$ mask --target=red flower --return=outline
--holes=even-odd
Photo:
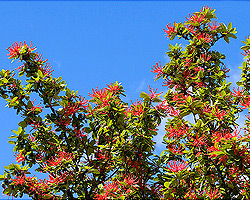
[[[174,86],[176,88],[180,85],[176,84],[175,83],[175,82],[168,77],[166,77],[166,81],[163,82],[163,86],[171,86],[169,87]]]
[[[19,56],[20,55],[20,51],[25,48],[27,48],[28,53],[30,53],[36,49],[36,47],[33,47],[32,49],[32,44],[33,46],[32,41],[29,47],[25,42],[25,40],[22,44],[22,42],[17,43],[19,42],[16,42],[7,48],[7,51],[9,51],[9,54],[6,55],[9,56],[9,59],[15,58]]]
[[[212,56],[207,54],[203,53],[205,54],[201,54],[200,58],[202,58],[204,62],[209,61],[211,57]]]
[[[250,107],[250,96],[245,97],[241,102],[241,104],[243,107],[241,108],[245,109]]]
[[[49,59],[43,60],[42,54],[41,53],[37,54],[39,53],[36,53],[36,58],[35,56],[36,62],[38,62],[40,64],[46,63],[48,60]]]
[[[180,117],[180,115],[181,111],[179,110],[177,110],[172,107],[171,106],[170,116],[175,117],[173,116]]]
[[[19,176],[15,176],[15,178],[11,179],[15,185],[19,185],[17,184],[23,185],[26,181],[25,180],[25,176],[23,175]]]
[[[226,68],[224,64],[223,67],[220,69],[225,73],[227,73],[231,70],[227,68]],[[228,77],[227,75],[226,77]]]
[[[63,108],[65,115],[70,116],[77,112],[80,108],[79,107],[79,103],[72,103],[68,102],[68,105],[67,105]]]
[[[89,92],[89,96],[93,98],[92,99],[91,101],[96,104],[97,104],[97,107],[93,110],[98,110],[98,109],[106,107],[110,105],[109,103],[113,101],[116,96],[114,96],[113,92],[110,91],[110,87],[108,90],[107,88],[99,90],[96,88],[95,90],[93,89],[92,88],[93,94],[90,94]]]
[[[235,97],[242,97],[244,92],[244,87],[241,91],[238,86],[236,91],[235,87],[233,87],[233,92],[230,93]]]
[[[32,103],[32,108],[28,109],[30,113],[31,111],[31,113],[40,112],[38,113],[42,112],[42,108],[40,105],[39,107],[40,103],[39,104],[35,106],[34,107],[34,103],[36,99],[34,99],[34,101]]]
[[[200,33],[196,35],[196,38],[199,40],[201,40],[205,42],[206,43],[208,43],[212,41],[212,38],[209,34],[205,33],[201,33],[200,31]]]
[[[189,164],[184,161],[180,161],[182,162],[178,161],[174,160],[175,161],[170,161],[167,166],[168,169],[172,172],[178,172],[183,170],[186,169],[186,168],[188,165]]]
[[[55,70],[51,68],[53,67],[49,66],[49,63],[46,63],[45,66],[38,66],[38,69],[42,72],[44,76],[48,77],[52,75],[52,72]]]
[[[57,122],[59,126],[67,126],[71,123],[71,119],[65,115],[66,116],[60,116],[60,119],[59,120],[55,120],[55,122]]]
[[[189,18],[187,17],[185,18],[189,21],[187,22],[196,23],[196,22],[200,23],[204,20],[205,16],[206,16],[204,12],[204,14],[202,13],[192,13],[194,14],[190,16],[190,15],[189,13]]]
[[[73,155],[72,153],[68,153],[63,151],[61,152],[60,152],[55,156],[49,159],[45,164],[45,166],[59,166],[65,159],[65,161],[69,161],[73,159]]]
[[[159,105],[156,106],[157,110],[162,111],[165,113],[168,113],[170,109],[169,105],[168,105],[166,100],[163,101],[157,104]]]
[[[14,156],[16,157],[16,161],[19,163],[25,160],[25,156],[20,152],[16,152]]]
[[[70,178],[70,173],[68,172],[64,172],[64,173],[58,176],[52,175],[50,173],[48,183],[52,184],[52,185],[56,184],[57,185],[60,183],[62,183],[66,181],[66,179]]]
[[[76,100],[80,101],[79,102],[79,106],[86,109],[89,105],[88,103],[90,102],[84,97],[82,97],[79,95],[80,96],[76,96],[75,99]]]
[[[197,147],[201,147],[205,145],[206,145],[206,140],[204,134],[204,132],[202,136],[198,136],[196,131],[196,134],[194,138],[193,137],[194,142],[193,140],[192,145]]]
[[[173,95],[172,101],[175,102],[177,103],[175,104],[181,105],[186,104],[186,101],[189,96],[190,96],[193,102],[194,98],[191,96],[190,95],[189,91],[187,95],[183,95],[183,94],[178,92],[174,92]]]
[[[165,34],[167,38],[168,36],[168,39],[171,35],[171,34],[176,32],[175,27],[175,21],[172,28],[171,23],[170,23],[166,26],[168,30],[164,29],[163,29],[166,34]]]
[[[197,30],[195,30],[195,27],[188,24],[189,25],[186,25],[187,30],[193,34],[196,34]]]
[[[157,95],[156,91],[157,93],[157,88],[154,92],[153,90],[149,85],[149,88],[150,94],[147,95],[149,95],[151,100],[155,98],[156,97],[160,96],[163,92],[158,93]]]
[[[225,163],[227,160],[227,155],[222,155],[217,152],[221,152],[221,151],[218,147],[212,146],[208,148],[209,153],[210,151],[209,156],[210,154],[209,158],[217,158],[219,155],[218,161],[219,159],[218,163],[224,162],[222,163],[226,164]]]
[[[187,130],[184,123],[183,126],[184,127],[178,127],[174,128],[171,126],[170,126],[165,129],[167,132],[166,134],[168,138],[179,138],[183,136],[183,135],[187,133]]]
[[[38,122],[34,120],[31,118],[30,119],[29,124],[31,124],[29,125],[35,129],[37,129],[41,126],[40,122]]]
[[[212,114],[220,120],[223,120],[224,116],[225,116],[229,113],[223,110],[219,110],[217,106],[216,108],[212,109]]]
[[[205,69],[199,66],[196,67],[194,67],[195,73],[199,73],[197,72],[202,71],[203,73],[204,70]]]
[[[156,76],[154,77],[155,79],[161,76],[163,73],[161,65],[161,63],[159,60],[159,66],[157,62],[156,65],[152,65],[154,66],[150,68],[152,69],[151,72],[156,73]]]
[[[208,4],[206,7],[204,6],[199,10],[201,11],[199,12],[204,13],[205,10],[209,10],[208,11],[212,10],[212,7],[208,7]]]
[[[201,199],[198,197],[202,195],[202,191],[199,190],[195,188],[193,189],[189,188],[189,190],[186,194],[185,192],[185,199],[193,199],[191,200],[197,199]]]
[[[210,199],[212,200],[218,198],[222,196],[220,193],[220,190],[218,188],[213,190],[210,188],[209,190],[205,190],[205,192]]]
[[[244,53],[240,53],[245,57],[246,57],[250,54],[250,50],[248,49],[243,51],[245,52]]]
[[[183,154],[182,150],[183,151],[184,150],[182,146],[177,147],[179,146],[176,144],[173,145],[169,145],[168,148],[173,154]]]
[[[105,89],[113,93],[114,94],[116,94],[120,92],[121,90],[121,88],[120,83],[117,82],[113,84],[111,83],[109,86],[107,83],[107,85],[108,88]]]
[[[135,179],[133,175],[123,175],[123,182],[124,182],[129,186],[135,187],[135,185],[140,181],[136,181],[136,177]]]
[[[218,27],[217,21],[213,21],[213,23],[212,27],[209,23],[208,26],[209,26],[211,30],[216,30]]]
[[[142,101],[138,101],[138,99],[136,103],[131,102],[133,103],[132,104],[130,108],[128,108],[127,112],[129,112],[133,115],[138,117],[142,115],[145,111],[144,112],[144,107],[142,103]]]
[[[210,109],[209,105],[203,104],[203,109],[201,110],[202,114],[209,113],[211,113],[211,107]]]
[[[80,129],[76,129],[75,125],[74,128],[75,132],[74,136],[82,139],[86,138],[88,135],[88,133],[83,132],[85,131],[84,127],[83,129],[78,128]]]
[[[95,153],[95,158],[98,160],[105,160],[106,161],[110,159],[111,157],[111,155],[107,152],[103,152],[99,150],[98,149]]]

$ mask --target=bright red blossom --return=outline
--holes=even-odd
[[[210,35],[206,33],[201,33],[200,31],[200,33],[196,35],[196,38],[199,40],[201,40],[205,42],[206,43],[208,43],[212,41],[212,36],[210,36]]]
[[[211,26],[208,22],[208,25],[212,31],[216,30],[219,26],[217,22],[218,21],[213,21],[213,24]]]
[[[154,99],[155,98],[160,96],[163,92],[157,93],[156,94],[157,90],[157,88],[154,92],[153,89],[149,86],[150,95],[149,93],[148,95],[150,96],[150,100]]]
[[[32,41],[29,47],[25,42],[25,40],[22,44],[22,42],[17,43],[19,42],[16,42],[7,48],[7,51],[9,51],[9,54],[6,55],[9,56],[9,59],[15,58],[20,55],[20,51],[25,48],[27,49],[28,53],[30,53],[36,49],[36,47],[31,47],[33,46]]]
[[[240,90],[238,86],[236,91],[235,87],[233,87],[233,92],[230,93],[235,97],[243,97],[244,89],[242,89]]]
[[[14,156],[16,157],[16,161],[19,163],[23,161],[25,161],[25,156],[21,153],[23,152],[16,152]]]
[[[144,107],[142,103],[142,101],[138,101],[138,99],[136,103],[131,102],[133,103],[132,104],[130,108],[128,108],[127,112],[129,112],[133,115],[138,117],[142,115],[145,111],[144,112]]]
[[[50,159],[45,163],[44,162],[45,167],[50,166],[48,167],[58,166],[64,161],[69,161],[73,159],[73,155],[74,154],[70,153],[64,151],[59,152],[56,156],[55,156]]]
[[[156,65],[152,65],[154,66],[150,68],[152,69],[151,72],[156,73],[156,76],[154,77],[155,79],[159,77],[163,74],[163,71],[161,66],[161,62],[159,60],[159,65],[157,62]]]
[[[201,13],[193,13],[193,15],[190,15],[189,13],[189,18],[187,17],[185,18],[189,21],[187,22],[193,23],[197,23],[195,22],[200,23],[205,19],[205,14]]]
[[[203,55],[202,53],[200,57],[204,60],[202,61],[206,61],[205,62],[210,60],[211,59],[211,55],[209,54],[207,54],[203,53]]]
[[[170,171],[175,173],[176,172],[182,171],[182,170],[186,169],[186,168],[188,165],[189,164],[184,161],[180,161],[182,162],[178,161],[174,160],[175,161],[170,161],[167,166],[167,167]]]
[[[172,28],[171,23],[170,23],[166,26],[168,30],[164,29],[163,29],[166,34],[165,34],[167,38],[168,36],[168,39],[171,35],[171,34],[176,32],[175,27],[175,21]]]
[[[241,105],[243,109],[246,109],[250,107],[250,96],[246,96],[248,97],[243,97],[245,98],[241,101]]]
[[[216,106],[213,110],[212,108],[212,114],[220,120],[223,120],[224,119],[224,115],[225,116],[229,113],[224,110],[219,110],[218,106],[217,108]]]
[[[169,145],[168,148],[173,154],[183,154],[183,152],[181,152],[185,149],[180,145],[179,146],[176,144],[172,144],[174,145]]]
[[[218,198],[222,196],[220,193],[220,190],[218,188],[213,190],[211,188],[207,190],[205,190],[205,192],[210,199],[212,200]]]
[[[184,122],[181,126],[179,123],[179,125],[175,127],[171,126],[170,126],[165,129],[167,133],[166,134],[167,137],[170,138],[179,138],[188,133],[188,128],[185,124]]]

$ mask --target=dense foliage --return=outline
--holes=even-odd
[[[242,79],[237,83],[240,87],[230,90],[230,82],[226,81],[228,70],[223,63],[224,55],[213,49],[214,44],[222,38],[229,44],[229,38],[235,38],[236,29],[230,24],[217,23],[214,9],[203,7],[200,11],[188,16],[184,23],[178,23],[168,24],[164,30],[168,38],[172,39],[176,37],[186,40],[188,44],[184,48],[179,45],[170,45],[167,54],[171,60],[162,67],[160,62],[152,67],[152,72],[156,73],[156,79],[164,78],[163,86],[168,87],[167,93],[161,98],[162,93],[149,87],[149,93],[142,92],[140,96],[143,100],[135,102],[130,105],[120,98],[126,94],[119,82],[111,83],[104,89],[92,89],[89,100],[70,90],[60,76],[58,79],[52,76],[53,70],[42,56],[36,52],[36,47],[18,41],[8,48],[10,59],[22,61],[22,65],[18,69],[18,79],[13,71],[3,69],[0,73],[0,96],[6,100],[8,107],[13,108],[23,119],[19,124],[19,128],[8,143],[15,144],[14,150],[16,159],[19,164],[10,164],[0,177],[3,182],[4,194],[16,197],[26,194],[34,199],[184,199],[250,199],[250,177],[249,132],[250,121],[248,115],[243,129],[239,129],[236,121],[240,112],[250,107],[249,84],[250,76],[249,72],[250,60],[250,38],[246,38],[245,44],[242,48],[246,59],[243,63],[242,72]],[[157,133],[157,128],[167,116],[167,121],[165,127],[166,133],[163,139],[166,149],[159,155],[154,155],[155,143],[152,139]],[[47,174],[48,178],[42,179],[29,175],[32,167],[38,172]]]

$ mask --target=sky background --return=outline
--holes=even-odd
[[[163,30],[168,23],[185,21],[185,16],[199,10],[204,4],[216,9],[217,21],[227,24],[231,22],[237,29],[237,40],[232,40],[229,45],[223,40],[213,47],[226,55],[225,65],[231,69],[229,81],[235,83],[240,77],[239,67],[243,60],[240,48],[245,37],[250,34],[250,3],[246,1],[163,1],[156,2],[150,1],[126,2],[122,1],[100,2],[96,1],[92,2],[79,1],[75,2],[59,1],[39,2],[0,2],[0,39],[0,67],[6,69],[15,69],[20,63],[10,63],[6,55],[6,48],[16,41],[32,41],[44,58],[49,60],[54,69],[53,76],[57,77],[62,76],[71,90],[79,90],[79,94],[87,97],[92,88],[103,88],[109,83],[117,81],[121,83],[126,91],[126,102],[138,100],[141,91],[148,92],[149,84],[154,88],[159,88],[158,91],[166,91],[166,88],[162,87],[162,80],[154,81],[154,74],[150,72],[152,66],[160,60],[163,64],[169,61],[165,54],[169,44],[181,43],[184,41],[178,40],[170,41],[165,38]],[[12,135],[11,130],[17,130],[20,119],[13,110],[5,107],[5,101],[0,98],[0,125],[1,129],[0,150],[0,174],[3,174],[4,167],[15,161],[12,150],[14,146],[7,143],[8,137]],[[164,124],[160,126],[159,134],[155,140],[160,143],[163,135]],[[164,149],[163,145],[157,144],[157,154]],[[9,199],[4,197],[0,191],[0,199]],[[244,119],[240,119],[238,123],[242,124]]]

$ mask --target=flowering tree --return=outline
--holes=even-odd
[[[149,87],[149,93],[142,92],[140,96],[143,100],[135,102],[130,105],[121,100],[121,96],[125,95],[123,88],[118,82],[112,83],[103,89],[93,89],[89,100],[66,87],[65,81],[60,77],[55,79],[52,75],[52,69],[42,55],[35,52],[36,48],[23,42],[15,43],[8,48],[10,59],[22,61],[23,65],[18,68],[18,76],[25,76],[25,83],[15,77],[15,71],[4,70],[0,71],[0,94],[7,102],[8,106],[13,108],[24,118],[19,124],[19,128],[10,139],[9,143],[14,144],[14,148],[16,160],[19,164],[10,164],[0,178],[3,182],[4,194],[22,197],[24,193],[35,199],[186,199],[245,199],[249,198],[249,167],[250,163],[249,146],[249,131],[250,121],[247,117],[243,135],[237,127],[237,114],[250,107],[249,85],[250,47],[250,39],[246,38],[245,46],[242,47],[246,60],[243,64],[242,71],[242,79],[237,83],[241,88],[230,90],[230,84],[226,80],[228,70],[223,63],[224,55],[212,49],[217,40],[223,39],[229,43],[229,37],[236,38],[236,32],[231,23],[227,26],[212,20],[216,18],[213,9],[204,6],[199,12],[194,13],[188,17],[186,22],[169,24],[165,30],[166,36],[172,40],[176,37],[188,40],[188,44],[184,49],[179,45],[170,45],[167,54],[170,58],[170,62],[161,67],[160,61],[151,69],[156,75],[156,79],[164,78],[163,85],[169,88],[168,92],[164,95],[164,101],[160,97],[161,93]],[[157,133],[157,127],[161,122],[162,118],[167,116],[166,133],[163,139],[167,149],[159,155],[153,155],[155,143],[151,140]],[[42,179],[29,175],[32,167],[38,172],[47,174],[48,178]],[[187,121],[187,116],[193,116],[194,122]],[[40,100],[37,105],[34,95]]]

